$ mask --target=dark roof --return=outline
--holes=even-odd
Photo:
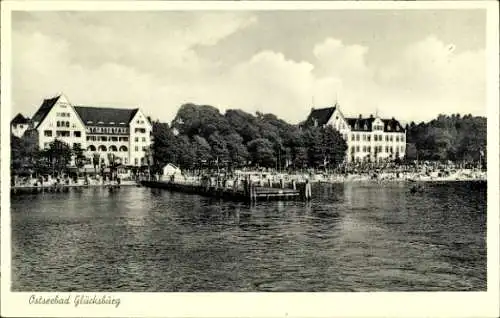
[[[43,103],[42,104],[38,110],[34,115],[32,119],[33,122],[38,122],[38,123],[37,127],[44,119],[56,103],[60,97],[61,96],[56,96],[56,97],[49,99],[44,99]]]
[[[115,126],[122,127],[125,125],[119,123],[123,123],[127,126],[137,112],[139,108],[131,109],[111,108],[97,107],[79,106],[75,106],[74,108],[80,117],[82,121],[85,125],[108,126]],[[93,123],[88,123],[90,121]]]
[[[400,123],[400,122],[393,118],[391,119],[382,119],[382,120],[384,123],[384,132],[404,132],[405,130],[401,124]]]
[[[352,131],[372,131],[372,124],[375,119],[376,118],[371,117],[367,118],[345,118]],[[381,119],[384,124],[384,132],[402,132],[406,131],[396,119],[392,118],[393,119]]]
[[[372,124],[375,119],[371,117],[369,118],[345,118],[352,131],[372,131]]]
[[[21,113],[18,113],[13,119],[11,122],[11,124],[28,124],[30,122],[28,118],[24,117]]]
[[[307,126],[313,126],[316,120],[318,126],[321,126],[326,125],[329,120],[334,112],[336,108],[335,105],[334,107],[330,107],[317,109],[312,108],[311,112],[305,122],[306,127]]]

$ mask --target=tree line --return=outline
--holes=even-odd
[[[194,169],[212,166],[233,168],[244,167],[260,167],[280,169],[288,168],[293,169],[308,167],[337,167],[344,159],[347,146],[340,134],[331,127],[315,127],[303,128],[288,123],[272,114],[266,114],[258,112],[254,115],[241,110],[233,109],[228,110],[223,114],[215,107],[207,105],[184,104],[179,109],[171,125],[157,121],[153,121],[153,133],[154,137],[153,156],[156,168],[159,169],[167,163],[173,163],[184,169]]]
[[[323,168],[335,169],[344,162],[347,146],[341,135],[332,126],[320,127],[306,127],[290,124],[272,114],[265,114],[258,112],[254,115],[237,109],[231,109],[222,114],[216,107],[206,105],[184,104],[180,108],[171,124],[152,120],[154,140],[152,146],[154,172],[159,171],[166,163],[173,163],[184,169],[194,169],[210,167],[232,168],[249,167],[260,167],[280,169]],[[417,124],[412,122],[406,126],[407,137],[406,160],[473,161],[486,161],[486,118],[469,115],[463,116],[455,114],[450,116],[440,115],[434,120]],[[21,139],[11,134],[11,172],[18,175],[39,174],[50,174],[54,175],[66,173],[72,159],[78,169],[82,168],[88,161],[79,145],[72,147],[57,138],[45,149],[39,149],[36,133],[27,133]],[[94,153],[90,159],[96,174],[102,166],[100,154]],[[114,162],[111,157],[108,162]]]
[[[484,117],[468,115],[453,114],[452,116],[441,115],[427,123],[423,122],[416,124],[412,122],[406,126],[407,136],[407,149],[406,158],[412,160],[420,159],[418,160],[461,161],[472,162],[481,159],[485,162],[486,155],[487,125],[487,119]]]

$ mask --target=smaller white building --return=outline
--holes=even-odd
[[[22,115],[21,113],[18,113],[11,122],[11,134],[19,138],[21,138],[29,127],[30,123],[30,120]]]
[[[405,130],[398,120],[393,117],[389,119],[371,115],[367,118],[360,115],[357,117],[345,117],[341,111],[338,104],[334,105],[336,106],[317,109],[312,109],[305,123],[306,126],[324,126],[329,125],[339,132],[345,141],[348,147],[346,154],[346,162],[380,162],[386,160],[404,159],[406,150],[406,134]]]
[[[170,163],[168,163],[163,169],[163,176],[181,175],[182,175],[182,173],[181,169],[174,165]]]

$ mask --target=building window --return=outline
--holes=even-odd
[[[135,146],[135,150],[136,152],[140,150],[139,149],[138,146]]]
[[[371,152],[371,146],[367,146],[367,152]]]
[[[135,165],[138,165],[138,158],[135,158],[134,163],[135,161]]]
[[[118,137],[111,137],[111,141],[118,141]]]
[[[396,136],[396,142],[399,142],[399,136]]]
[[[77,138],[81,137],[81,132],[79,131],[74,131],[74,137],[79,137]]]
[[[142,141],[145,142],[146,142],[146,137],[142,137]]]
[[[101,136],[101,141],[108,141],[108,140],[107,136]]]
[[[96,151],[96,147],[93,145],[89,145],[91,146],[88,146],[87,150],[92,152]]]
[[[404,147],[402,146],[400,147],[401,151],[399,152],[403,153],[404,151]]]
[[[364,147],[362,148],[363,152],[366,152],[366,146],[362,146]]]
[[[139,137],[135,137],[135,142],[138,142],[139,141]]]
[[[135,133],[145,133],[146,132],[145,128],[135,128]]]
[[[79,143],[73,143],[73,148],[78,148],[76,147],[81,148],[81,144]]]
[[[378,141],[378,135],[374,135],[374,141]]]
[[[369,135],[367,135],[367,141],[371,141],[371,136]]]
[[[359,141],[360,139],[360,138],[359,134],[356,134],[356,141]]]
[[[389,141],[389,137],[387,134],[385,137],[385,141],[388,142]]]
[[[123,152],[129,151],[128,150],[126,146],[122,146],[118,149]]]
[[[44,132],[44,136],[47,137],[52,137],[52,130],[45,130]]]
[[[356,146],[356,152],[360,152],[360,147],[358,146]]]
[[[106,146],[102,145],[101,144],[98,148],[99,151],[103,151],[103,152],[107,151],[107,150]]]
[[[355,137],[354,132],[351,136],[351,140],[354,141],[355,139]]]
[[[111,145],[109,148],[110,151],[116,152],[117,151],[117,147],[115,145]]]
[[[393,140],[393,136],[391,134],[390,139],[391,143]]]
[[[401,142],[404,142],[405,140],[405,136],[404,135],[400,137]]]
[[[56,136],[59,137],[70,137],[70,131],[56,131]]]

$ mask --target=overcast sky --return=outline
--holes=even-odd
[[[404,122],[428,120],[440,114],[467,113],[486,116],[485,93],[485,12],[478,10],[387,10],[381,11],[338,10],[334,11],[144,12],[14,12],[12,19],[12,59],[13,115],[19,111],[31,117],[42,100],[63,92],[73,104],[121,107],[140,107],[154,119],[171,122],[181,104],[189,102],[216,106],[222,111],[232,108],[239,108],[249,112],[270,112],[292,123],[304,120],[312,107],[321,108],[339,102],[342,111],[348,116],[368,115],[377,111],[383,117],[396,117]]]

